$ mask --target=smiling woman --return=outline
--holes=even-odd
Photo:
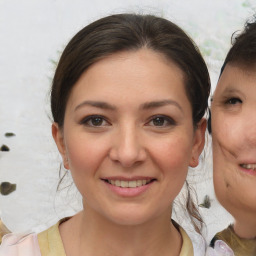
[[[59,149],[66,162],[64,167],[71,170],[74,181],[84,198],[84,206],[86,210],[100,211],[102,215],[107,215],[113,223],[132,225],[137,225],[157,217],[166,210],[179,192],[186,178],[188,166],[191,160],[193,147],[199,146],[193,143],[199,141],[194,136],[191,106],[184,89],[182,71],[170,61],[166,61],[162,55],[149,49],[141,49],[136,51],[116,53],[101,60],[90,67],[80,78],[74,87],[67,103],[64,126],[60,129],[56,122],[53,127],[53,134]],[[203,128],[195,132],[200,138],[203,133]],[[88,104],[88,100],[98,100],[92,104]],[[126,189],[132,187],[136,182],[135,189]]]
[[[54,122],[52,126],[52,134],[63,160],[64,167],[71,172],[74,181],[83,199],[83,210],[75,216],[61,220],[54,226],[38,235],[39,246],[42,256],[51,255],[66,256],[97,255],[140,255],[193,255],[193,245],[187,234],[178,224],[171,220],[173,202],[185,183],[189,166],[196,167],[204,145],[204,137],[206,122],[203,117],[207,108],[207,102],[210,89],[209,75],[205,64],[197,48],[186,34],[173,23],[164,19],[148,15],[119,14],[107,17],[94,22],[83,29],[69,42],[60,59],[53,81],[51,99],[51,104]],[[188,201],[187,205],[192,219],[201,220],[192,202]],[[204,243],[201,247],[204,256]]]

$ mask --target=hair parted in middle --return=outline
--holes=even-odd
[[[52,86],[51,99],[51,107],[54,120],[61,128],[63,124],[66,104],[71,90],[80,77],[91,65],[108,56],[115,53],[125,51],[135,51],[144,47],[162,54],[164,57],[173,62],[184,72],[185,88],[187,95],[192,107],[194,125],[196,125],[202,118],[208,106],[208,98],[210,91],[210,80],[208,71],[205,63],[197,47],[185,32],[175,24],[168,20],[150,15],[122,14],[117,14],[100,19],[86,26],[73,37],[64,50],[57,67]]]
[[[65,114],[66,105],[73,87],[81,76],[90,66],[103,59],[113,54],[126,51],[136,51],[145,48],[161,54],[169,61],[174,63],[179,67],[183,74],[184,79],[185,91],[191,105],[193,123],[195,128],[203,117],[208,108],[208,99],[210,91],[210,79],[207,67],[202,57],[198,48],[187,34],[180,28],[169,20],[151,15],[125,14],[117,14],[102,18],[88,25],[78,32],[70,41],[64,50],[58,64],[53,80],[51,92],[51,108],[54,122],[56,122],[61,129],[63,127]],[[187,189],[187,200],[185,204],[190,218],[197,232],[200,232],[203,223],[197,207],[193,202],[191,198],[189,186],[186,181]]]

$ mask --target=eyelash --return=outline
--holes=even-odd
[[[106,119],[104,116],[98,115],[91,115],[89,116],[88,116],[81,120],[80,124],[90,127],[96,127],[109,126],[110,124]],[[100,119],[101,122],[100,125],[95,125],[91,122],[96,121],[96,119]],[[102,122],[106,122],[108,124],[106,125],[102,125]],[[92,123],[89,123],[90,122]]]
[[[174,121],[171,117],[163,115],[156,115],[152,117],[151,118],[147,124],[149,127],[150,125],[151,127],[150,123],[159,118],[161,118],[163,122],[164,120],[165,124],[167,121],[167,124],[159,126],[160,125],[157,125],[153,124],[152,126],[157,127],[167,127],[171,126],[176,125],[175,119]]]
[[[238,103],[242,103],[242,100],[236,97],[230,97],[232,98],[227,98],[229,99],[225,100],[225,104],[228,105],[236,105]]]
[[[154,115],[156,116],[152,116],[148,122],[147,121],[146,126],[161,127],[167,127],[171,126],[176,125],[176,121],[171,118],[167,116],[163,115]],[[90,127],[98,127],[109,126],[110,124],[106,119],[104,116],[98,115],[90,115],[81,120],[80,124]],[[163,125],[151,124],[150,123],[155,121],[158,119],[159,119],[165,123]],[[91,122],[96,121],[96,119],[99,119],[100,123],[99,125],[96,125]],[[104,122],[106,122],[105,126],[101,124]]]

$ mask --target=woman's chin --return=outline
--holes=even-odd
[[[149,223],[155,219],[156,219],[156,217],[154,213],[147,212],[139,209],[130,209],[126,211],[125,212],[123,208],[122,210],[117,210],[109,214],[105,214],[105,220],[106,220],[110,223],[112,223],[116,225],[125,226],[137,226]]]

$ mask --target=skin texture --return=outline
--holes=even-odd
[[[81,252],[88,252],[83,255],[160,255],[178,255],[182,244],[180,234],[170,222],[172,202],[180,191],[185,181],[189,165],[195,167],[204,145],[205,120],[202,120],[196,130],[193,126],[191,105],[185,93],[182,70],[159,54],[147,49],[142,49],[138,51],[124,52],[110,56],[91,66],[81,77],[74,87],[67,103],[63,129],[59,129],[58,124],[53,124],[52,128],[53,136],[60,152],[66,169],[70,169],[75,183],[83,198],[84,211],[63,224],[60,228],[61,233],[67,255],[82,255]],[[132,179],[149,177],[154,180],[145,192],[131,197],[121,196],[113,192],[104,180],[109,177],[118,177],[118,179]],[[87,119],[92,115],[98,115],[100,119]]]
[[[251,238],[256,237],[256,170],[247,170],[240,165],[243,164],[256,164],[256,78],[255,67],[250,69],[234,65],[228,64],[225,68],[221,76],[214,94],[212,105],[212,128],[213,150],[214,183],[216,194],[220,202],[235,218],[234,229],[237,234],[243,238]]]

